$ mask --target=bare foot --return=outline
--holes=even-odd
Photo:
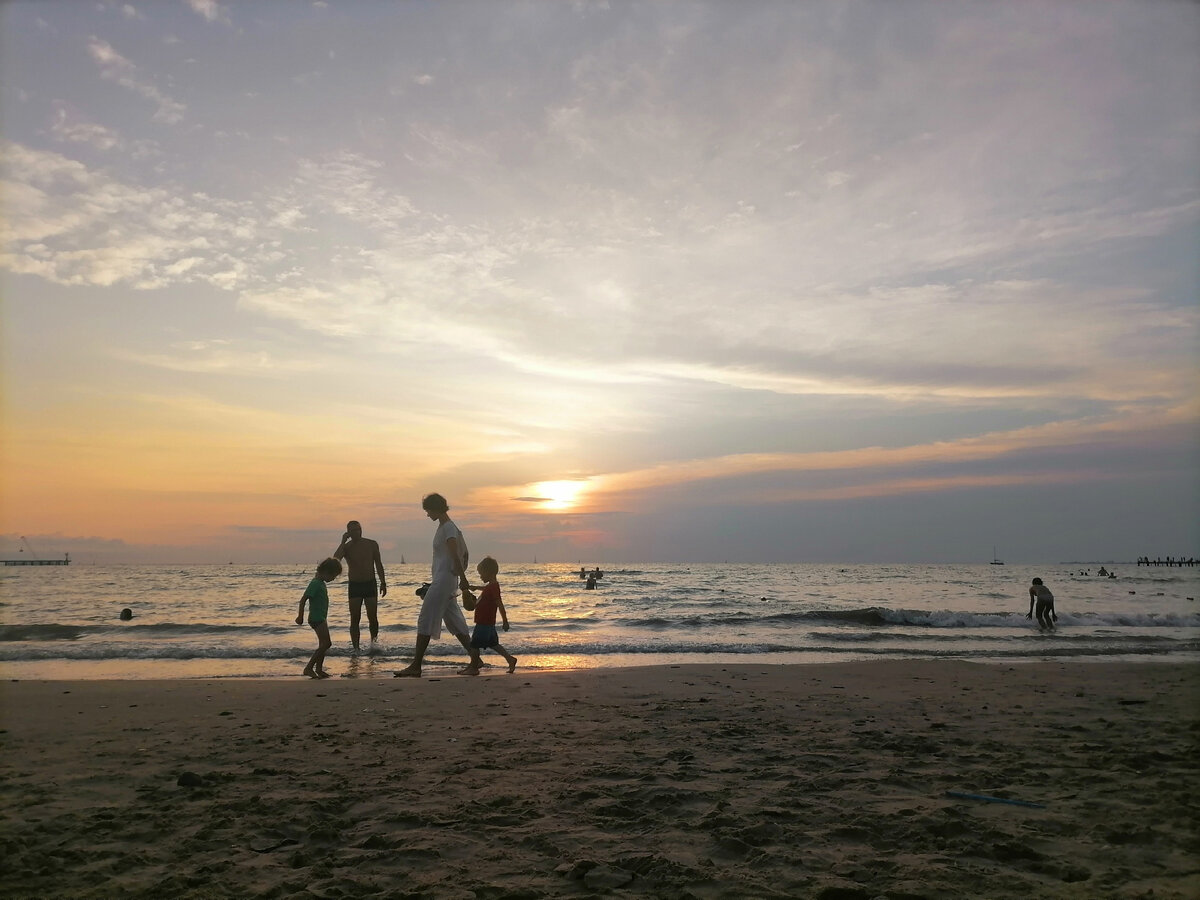
[[[510,674],[514,673],[517,665],[518,660],[515,656],[507,658],[508,666],[508,673]]]
[[[323,670],[321,670],[316,673],[316,678],[322,679],[331,677],[330,673]]]
[[[306,677],[313,678],[317,678],[317,676],[312,669],[307,668],[301,673]]]
[[[472,665],[469,665],[458,671],[458,675],[476,676],[480,674],[480,667]]]
[[[405,669],[393,673],[393,677],[408,677],[417,678],[421,677],[421,668],[415,668],[411,665]]]

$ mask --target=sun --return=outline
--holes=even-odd
[[[534,484],[532,490],[533,495],[543,501],[542,508],[548,510],[566,510],[571,508],[576,504],[585,485],[583,481],[562,480],[541,482]]]

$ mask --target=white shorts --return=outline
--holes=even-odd
[[[455,635],[469,635],[469,629],[463,611],[458,602],[458,581],[431,583],[423,599],[417,623],[417,634],[427,635],[432,639],[441,638],[441,626],[443,621],[450,632]]]

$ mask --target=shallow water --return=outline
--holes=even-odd
[[[1200,569],[1117,567],[1116,579],[1079,574],[1098,566],[806,565],[609,565],[595,590],[587,590],[573,565],[505,566],[500,577],[512,629],[500,638],[524,668],[580,668],[694,662],[806,663],[871,658],[963,658],[995,661],[1133,659],[1200,660]],[[0,671],[8,678],[135,678],[284,676],[298,674],[316,643],[310,628],[294,624],[298,599],[312,574],[301,566],[73,566],[0,569]],[[412,592],[428,576],[425,565],[389,566],[390,595],[380,601],[381,636],[370,653],[351,653],[344,578],[330,584],[331,672],[352,676],[386,676],[410,658],[419,599]],[[1029,580],[1039,574],[1055,594],[1059,630],[1043,635],[1027,618]],[[445,631],[426,659],[431,673],[461,665],[466,655]],[[118,620],[122,607],[133,609],[133,621]]]

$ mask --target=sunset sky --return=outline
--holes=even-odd
[[[335,548],[347,518],[359,519],[390,561],[428,559],[432,531],[419,500],[439,490],[475,552],[511,562],[988,562],[1103,560],[1200,553],[1200,4],[1156,2],[478,2],[59,2],[0,4],[0,267],[3,415],[0,556],[15,556],[23,534],[39,553],[100,562],[315,562]]]

